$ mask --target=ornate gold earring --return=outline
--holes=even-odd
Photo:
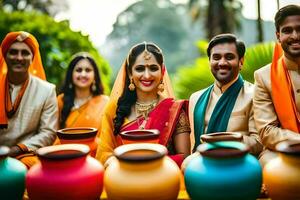
[[[130,82],[130,83],[128,87],[130,91],[134,91],[135,90],[135,86],[133,82],[133,80],[131,77]]]
[[[158,91],[163,92],[164,90],[164,84],[162,80],[161,82],[158,86]]]
[[[97,89],[95,79],[92,84],[92,87],[91,88],[94,93]]]

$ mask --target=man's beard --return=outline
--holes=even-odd
[[[282,45],[282,47],[285,53],[286,53],[291,57],[297,59],[295,58],[300,58],[300,50],[296,51],[291,51],[290,48],[292,48],[288,45]]]

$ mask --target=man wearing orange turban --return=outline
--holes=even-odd
[[[266,148],[261,155],[260,160],[261,164],[264,165],[272,159],[276,157],[276,154],[268,150],[274,150],[277,143],[286,140],[300,139],[300,55],[300,5],[289,5],[280,9],[276,14],[275,18],[276,34],[278,42],[275,46],[272,63],[256,71],[254,75],[255,79],[254,112],[254,117],[257,129],[258,129],[262,142]]]
[[[55,139],[55,132],[58,126],[58,110],[56,98],[55,86],[45,81],[45,74],[41,60],[38,43],[34,36],[26,32],[9,32],[2,42],[0,49],[0,145],[9,146],[11,148],[9,155],[22,161],[28,167],[32,166],[38,159],[34,156],[34,151],[41,147],[51,145]]]

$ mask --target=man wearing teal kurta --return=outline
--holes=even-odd
[[[252,154],[257,155],[261,152],[262,146],[254,124],[252,102],[254,87],[251,83],[244,81],[240,73],[243,63],[245,50],[245,46],[242,41],[238,41],[233,34],[222,34],[215,36],[210,42],[207,51],[209,59],[211,71],[216,81],[209,87],[196,92],[190,97],[189,115],[191,122],[191,130],[192,128],[191,141],[193,149],[194,151],[200,143],[200,136],[203,134],[218,132],[240,132],[243,136],[243,142],[249,146]]]

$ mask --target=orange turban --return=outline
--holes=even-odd
[[[29,67],[29,73],[38,77],[44,80],[46,80],[46,78],[44,70],[42,63],[39,49],[39,45],[35,37],[29,33],[22,31],[18,32],[11,32],[6,35],[6,36],[3,40],[0,47],[0,128],[7,127],[7,118],[5,108],[5,94],[7,70],[6,62],[5,61],[5,57],[8,50],[13,43],[17,41],[26,43],[31,49],[33,54],[33,59],[32,63]]]

